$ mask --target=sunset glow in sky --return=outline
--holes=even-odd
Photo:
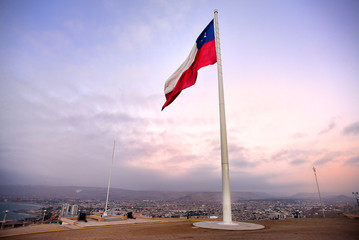
[[[0,184],[94,186],[107,187],[114,139],[116,143],[112,187],[143,190],[174,190],[221,191],[221,172],[217,75],[217,64],[200,69],[196,85],[183,91],[173,103],[161,112],[165,99],[163,91],[165,81],[186,59],[197,37],[213,17],[213,10],[218,8],[226,111],[231,187],[232,191],[256,191],[291,194],[302,192],[316,192],[316,187],[312,167],[316,166],[321,192],[350,194],[359,190],[359,2],[354,0],[268,1],[91,1],[48,1],[2,0],[0,7]]]

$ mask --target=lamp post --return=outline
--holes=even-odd
[[[358,206],[359,206],[358,192],[352,192],[352,193],[356,199]]]
[[[4,227],[4,223],[5,223],[8,212],[8,210],[6,210],[5,213],[2,223],[1,228],[2,230]]]
[[[7,213],[8,215],[8,210],[6,210],[5,213],[3,220],[4,223],[6,221]]]
[[[43,216],[42,223],[43,225],[44,220],[47,210],[45,208]]]

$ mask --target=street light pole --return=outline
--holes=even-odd
[[[358,192],[352,192],[352,193],[356,199],[358,206],[359,208],[359,201],[358,196]]]
[[[43,224],[46,213],[47,210],[45,208],[43,216],[42,223]]]
[[[8,210],[6,210],[5,213],[4,217],[2,222],[1,229],[3,229],[5,221],[6,221],[7,213],[8,215]]]

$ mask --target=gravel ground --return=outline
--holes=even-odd
[[[258,240],[267,239],[316,240],[324,239],[327,240],[335,239],[342,240],[359,240],[359,219],[337,218],[325,219],[291,219],[275,221],[250,221],[253,223],[263,224],[266,228],[262,230],[246,231],[232,231],[205,229],[193,227],[193,222],[189,221],[177,222],[152,222],[150,221],[132,224],[124,224],[105,226],[95,226],[84,228],[71,229],[60,225],[41,225],[25,227],[28,232],[35,231],[43,231],[40,233],[35,233],[9,236],[8,234],[21,234],[10,230],[3,230],[1,234],[3,239],[16,239],[18,240],[25,239],[87,239],[91,240],[96,239],[144,239],[148,240],[175,239],[204,239],[208,240],[215,239],[248,239]]]

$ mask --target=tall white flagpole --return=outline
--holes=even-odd
[[[215,41],[217,61],[218,80],[219,102],[220,124],[221,154],[222,176],[222,186],[223,208],[223,224],[232,224],[231,203],[230,183],[229,178],[229,166],[228,157],[227,134],[226,125],[225,110],[224,95],[223,86],[222,65],[221,58],[220,43],[218,21],[218,11],[217,8],[214,12],[215,26]]]
[[[109,193],[111,180],[112,170],[114,158],[115,144],[115,140],[114,143],[113,148],[112,161],[110,171],[108,183],[107,195],[106,199],[105,210],[103,216],[108,216],[108,208],[107,210],[108,205]]]

